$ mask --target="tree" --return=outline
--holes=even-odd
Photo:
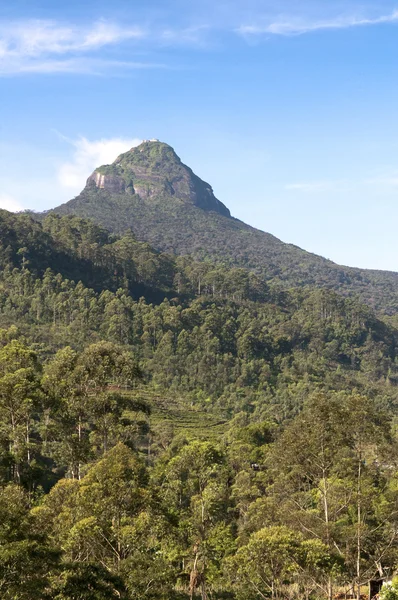
[[[50,582],[49,597],[52,600],[102,600],[105,598],[109,600],[116,599],[116,600],[127,599],[123,582],[120,578],[110,573],[107,569],[100,565],[96,564],[71,563],[64,565],[61,571],[52,575]]]
[[[332,555],[326,545],[318,540],[305,540],[303,536],[284,526],[271,526],[259,530],[251,535],[247,544],[239,548],[235,556],[226,562],[233,588],[238,593],[238,597],[247,598],[256,597],[278,599],[292,596],[288,593],[289,586],[294,583],[298,584],[299,588],[298,598],[309,598],[314,591],[323,593],[322,579],[327,579],[333,572],[337,572],[341,565],[337,557]]]
[[[29,468],[32,460],[32,430],[34,413],[38,409],[41,398],[40,376],[40,366],[36,354],[16,339],[0,349],[0,436],[7,445],[11,460],[10,467],[10,478],[17,483],[21,482],[23,467]]]
[[[60,482],[52,489],[39,513],[46,523],[50,523],[50,534],[58,545],[65,547],[65,557],[70,561],[98,563],[116,571],[120,570],[120,562],[130,554],[132,549],[125,531],[131,524],[131,520],[142,511],[148,500],[148,494],[146,490],[147,476],[145,467],[135,453],[122,444],[118,444],[104,455],[101,461],[91,467],[88,472],[80,481]]]
[[[184,558],[184,563],[189,569],[189,590],[191,599],[198,588],[203,600],[207,599],[209,584],[216,587],[221,571],[222,560],[226,554],[233,551],[234,547],[231,529],[228,520],[229,494],[228,484],[229,472],[225,462],[225,457],[217,447],[208,442],[193,441],[189,445],[184,445],[176,456],[172,458],[166,467],[162,485],[166,498],[181,515],[180,534],[181,553]]]
[[[89,346],[81,353],[77,353],[69,347],[60,350],[46,367],[43,382],[44,387],[52,401],[53,410],[47,412],[46,421],[52,416],[58,440],[55,454],[68,465],[71,475],[80,479],[82,466],[89,458],[91,454],[104,454],[108,448],[124,437],[119,427],[126,410],[143,412],[149,414],[150,410],[147,404],[120,392],[121,388],[127,389],[133,385],[136,380],[142,377],[141,372],[133,356],[117,345],[107,342],[100,342]],[[44,438],[47,439],[47,427]]]
[[[89,407],[86,389],[81,385],[81,373],[78,369],[79,354],[67,346],[56,353],[54,357],[46,366],[43,379],[43,386],[51,400],[45,411],[43,434],[45,447],[50,441],[55,448],[53,452],[56,459],[67,466],[72,477],[80,479],[81,475],[81,467],[90,457],[89,434]]]
[[[390,456],[383,455],[385,444],[391,442],[389,431],[390,425],[384,413],[368,398],[354,392],[347,397],[348,418],[347,425],[350,435],[350,450],[349,457],[351,461],[347,478],[351,483],[347,485],[352,491],[352,506],[355,510],[350,512],[354,540],[351,538],[354,547],[347,558],[348,565],[354,566],[357,600],[360,600],[361,585],[376,574],[383,576],[383,565],[388,557],[387,549],[398,539],[398,531],[393,527],[394,537],[388,536],[381,548],[374,535],[380,529],[385,529],[386,520],[396,525],[398,513],[396,504],[390,504],[391,512],[383,517],[378,508],[383,499],[384,486],[378,465],[384,459],[390,460]]]
[[[35,597],[44,599],[48,585],[50,572],[58,566],[59,553],[51,549],[41,535],[36,535],[32,516],[29,513],[29,499],[26,493],[19,486],[11,484],[0,489],[0,597],[5,600],[30,600]]]
[[[349,441],[349,432],[346,427],[348,414],[340,396],[317,393],[306,404],[303,411],[287,429],[276,444],[270,457],[270,462],[276,475],[275,490],[281,501],[286,521],[306,535],[315,536],[331,549],[339,542],[339,533],[336,526],[339,521],[345,501],[344,495],[340,494],[340,474],[338,468],[342,454]],[[328,584],[328,599],[333,597],[332,578]],[[315,501],[317,510],[311,510]]]
[[[278,518],[292,528],[298,530],[307,537],[317,539],[325,543],[331,552],[337,550],[345,562],[348,574],[359,597],[361,585],[376,574],[382,575],[390,555],[389,548],[396,538],[395,527],[397,516],[395,500],[389,494],[388,508],[385,494],[388,487],[385,474],[379,468],[385,458],[383,450],[388,439],[389,423],[372,400],[355,393],[316,394],[306,404],[303,411],[285,431],[276,444],[270,456],[270,463],[275,480],[273,490],[279,503]],[[328,598],[332,597],[333,579],[331,575],[328,584]],[[389,530],[390,534],[384,534],[384,543],[378,538],[379,532]],[[386,510],[380,511],[382,505]]]
[[[285,527],[276,526],[260,530],[251,536],[247,545],[239,548],[234,558],[229,561],[230,576],[234,587],[243,598],[247,597],[246,589],[251,590],[253,594],[249,594],[249,598],[257,595],[265,599],[270,597],[274,600],[284,597],[284,590],[286,585],[293,580],[298,571],[298,563],[300,559],[301,543],[301,538],[294,532]]]

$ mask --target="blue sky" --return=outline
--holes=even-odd
[[[94,167],[109,162],[142,139],[155,137],[172,145],[180,156],[200,176],[211,183],[218,198],[228,205],[233,215],[284,240],[343,264],[398,271],[396,223],[398,218],[398,2],[251,0],[113,0],[55,2],[51,0],[16,0],[0,3],[0,207],[44,210],[76,196]]]

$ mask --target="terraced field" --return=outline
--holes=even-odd
[[[173,427],[175,434],[183,434],[191,438],[212,441],[218,441],[226,430],[226,420],[214,414],[209,414],[203,411],[198,410],[194,407],[189,405],[184,399],[158,392],[152,388],[142,386],[131,392],[132,396],[139,401],[143,401],[149,405],[151,409],[150,423],[152,427],[162,424],[168,424]]]

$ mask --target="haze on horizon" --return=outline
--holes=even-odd
[[[395,117],[398,92],[396,73],[398,5],[389,1],[367,2],[232,0],[215,5],[206,0],[189,2],[189,8],[180,0],[136,2],[133,9],[127,0],[72,2],[62,7],[47,0],[19,0],[0,7],[0,207],[10,210],[25,208],[42,210],[55,206],[79,193],[92,169],[109,161],[144,138],[157,138],[173,146],[180,158],[213,187],[216,195],[238,218],[286,241],[345,265],[398,271],[395,249],[398,181],[398,124]]]

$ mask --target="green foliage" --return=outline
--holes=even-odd
[[[60,574],[54,575],[51,580],[50,597],[53,600],[85,600],[122,599],[128,598],[124,593],[125,589],[122,580],[118,577],[112,574],[105,568],[97,564],[92,564],[74,563],[64,567]]]
[[[391,584],[384,585],[380,593],[380,599],[383,600],[397,600],[398,598],[398,582],[396,578],[394,578]]]
[[[102,340],[129,347],[140,361],[145,380],[164,390],[189,397],[203,408],[216,405],[227,415],[243,410],[267,410],[262,418],[282,420],[290,417],[300,408],[306,395],[318,387],[337,389],[358,387],[373,395],[381,390],[390,405],[395,401],[396,369],[395,361],[396,343],[395,331],[377,319],[372,311],[351,300],[344,300],[329,292],[289,293],[279,305],[272,299],[258,303],[205,296],[179,302],[166,300],[158,304],[148,303],[143,299],[135,302],[126,290],[96,292],[47,271],[40,279],[25,269],[0,273],[0,323],[5,329],[18,323],[20,332],[28,342],[34,343],[41,357],[46,358],[56,349],[72,344],[75,350],[80,350],[88,344]]]
[[[396,330],[378,318],[371,308],[328,290],[294,289],[281,293],[247,270],[163,255],[129,234],[120,238],[81,218],[48,216],[41,226],[26,215],[0,214],[0,279],[0,596],[7,600],[39,598],[57,600],[120,598],[127,600],[246,599],[268,598],[329,599],[340,589],[358,591],[371,577],[388,576],[397,569],[398,496],[396,426],[397,389]],[[150,166],[151,178],[142,173],[130,183],[123,179],[129,197],[140,203],[135,185],[146,185],[148,205],[157,205],[150,192],[169,149],[149,145],[142,156],[133,158],[130,171]],[[102,172],[107,177],[127,177],[128,155]],[[187,219],[194,203],[187,191]],[[172,155],[177,175],[184,168]],[[168,186],[179,186],[172,172]]]
[[[55,567],[58,561],[58,552],[53,550],[45,542],[40,535],[36,535],[32,529],[33,520],[29,512],[28,496],[22,489],[12,484],[0,488],[0,596],[6,600],[29,600],[33,597],[43,597],[48,585],[48,577],[51,569]]]

